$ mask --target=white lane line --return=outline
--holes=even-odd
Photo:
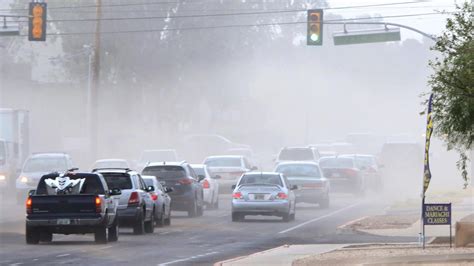
[[[25,263],[15,263],[13,264],[8,264],[11,266],[21,265]]]
[[[115,246],[110,245],[108,246],[104,246],[106,247],[99,248],[99,250],[103,250],[112,248]]]
[[[335,211],[331,213],[321,216],[311,220],[309,220],[293,227],[287,229],[279,232],[279,234],[283,234],[289,232],[306,225],[323,219],[334,215],[343,211],[354,207],[361,204],[363,202],[358,202],[354,204],[353,204]]]
[[[199,258],[215,254],[219,253],[215,251],[213,252],[211,252],[203,254],[193,256],[186,258],[176,260],[164,263],[158,264],[158,266],[164,266],[180,262],[183,262]]]
[[[69,256],[71,254],[62,254],[60,255],[55,256],[57,257],[57,258]]]

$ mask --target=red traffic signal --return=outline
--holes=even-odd
[[[45,3],[33,2],[29,4],[29,28],[28,32],[29,32],[28,36],[29,41],[45,41],[46,37],[46,27],[47,19],[46,21],[47,9],[47,4]]]
[[[307,45],[322,45],[322,30],[323,10],[321,9],[314,9],[312,10],[308,10],[308,14],[307,21],[308,25],[307,30]]]

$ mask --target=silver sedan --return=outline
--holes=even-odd
[[[294,220],[295,216],[295,195],[293,190],[298,188],[291,185],[283,174],[271,172],[265,173],[259,173],[253,172],[244,174],[233,187],[232,210],[232,221],[239,221],[244,219],[246,215],[256,215],[277,216],[282,217],[285,222]]]

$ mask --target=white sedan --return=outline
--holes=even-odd
[[[219,204],[219,185],[216,179],[212,178],[211,177],[208,170],[206,165],[200,164],[192,164],[191,166],[197,175],[202,179],[201,183],[203,187],[204,201],[208,209],[217,209]]]

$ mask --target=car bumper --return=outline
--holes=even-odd
[[[137,206],[138,207],[133,207],[117,208],[117,212],[119,224],[121,226],[130,226],[134,224],[139,218],[141,213],[141,208]]]
[[[296,190],[295,192],[296,198],[296,202],[315,203],[317,203],[326,197],[327,193],[328,192],[324,189],[306,189],[302,190]]]
[[[266,202],[244,201],[238,201],[234,200],[232,203],[232,212],[245,214],[252,215],[252,214],[257,215],[280,215],[288,213],[290,209],[290,205],[288,201],[270,201]]]
[[[171,195],[171,208],[172,210],[181,211],[186,211],[188,210],[190,206],[192,206],[195,200],[194,194],[190,193],[186,193],[188,194],[178,195]]]
[[[31,219],[27,218],[26,221],[27,226],[32,226],[39,227],[37,226],[46,227],[67,227],[90,226],[97,226],[106,224],[106,220],[103,216],[95,218],[70,218],[72,219],[66,218],[53,218],[49,219],[45,218],[37,219]]]

